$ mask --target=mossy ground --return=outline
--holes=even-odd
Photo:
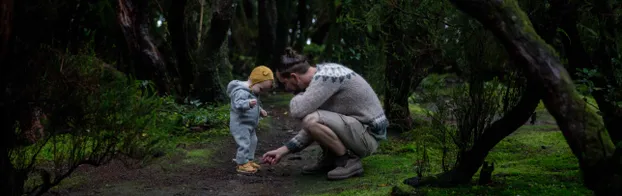
[[[421,195],[587,195],[591,192],[582,185],[577,163],[554,121],[541,105],[537,111],[539,115],[538,122],[533,125],[528,123],[496,146],[487,157],[487,161],[494,162],[493,184],[485,186],[466,186],[451,188],[436,188],[426,187],[414,189],[402,183],[404,179],[416,176],[416,163],[421,160],[420,138],[414,137],[423,131],[434,131],[430,129],[416,129],[407,137],[395,136],[381,143],[377,154],[364,159],[365,176],[339,181],[327,181],[324,176],[303,176],[299,174],[300,167],[313,161],[312,154],[317,151],[317,147],[310,148],[296,155],[302,159],[287,160],[275,166],[266,166],[262,174],[246,177],[237,176],[230,165],[231,156],[234,151],[227,129],[212,130],[172,139],[174,144],[182,144],[187,146],[172,149],[145,169],[119,171],[119,165],[103,166],[92,171],[78,172],[54,190],[60,193],[105,195],[132,194],[144,195],[159,194],[188,194],[213,195],[224,194],[247,195],[277,194],[292,195],[389,195],[395,185],[403,190]],[[263,119],[259,129],[273,132],[261,138],[263,150],[267,150],[277,147],[293,135],[285,131],[289,125],[282,127],[273,127],[289,120],[284,115],[291,95],[266,96],[264,107],[275,116]],[[431,146],[427,148],[430,166],[425,175],[440,173],[440,150]],[[416,117],[425,118],[425,109],[417,105],[411,105],[411,110]],[[114,176],[106,172],[116,171]]]
[[[451,188],[440,188],[424,187],[415,189],[403,184],[404,179],[416,176],[415,162],[422,159],[416,149],[417,143],[422,141],[408,141],[395,137],[382,143],[378,154],[365,158],[363,162],[365,169],[365,176],[335,182],[314,180],[305,182],[301,187],[311,191],[306,195],[389,195],[394,186],[417,195],[563,195],[588,195],[592,193],[582,185],[582,180],[577,161],[571,152],[562,134],[557,128],[553,119],[547,112],[545,108],[541,106],[537,111],[539,115],[539,122],[534,125],[527,124],[502,141],[491,151],[486,160],[495,163],[495,169],[493,173],[493,184],[485,186],[466,186]],[[429,147],[428,152],[431,167],[428,174],[440,173],[440,150]],[[414,115],[420,115],[425,110],[416,105],[411,105],[411,110]],[[474,177],[474,182],[476,182],[479,172]]]

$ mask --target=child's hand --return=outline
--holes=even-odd
[[[252,108],[257,104],[257,100],[255,99],[251,99],[249,102],[249,106]]]
[[[262,117],[267,117],[268,115],[266,111],[262,109],[261,109],[260,113]]]

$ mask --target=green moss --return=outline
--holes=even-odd
[[[502,3],[502,7],[509,15],[514,23],[513,25],[517,25],[517,27],[521,27],[525,34],[529,37],[533,39],[532,41],[536,42],[547,49],[551,55],[559,57],[555,49],[544,41],[535,30],[529,18],[525,12],[519,7],[518,1],[514,0],[508,0],[504,1],[497,1]],[[504,22],[508,22],[507,20]],[[513,30],[508,30],[511,31]]]
[[[310,177],[301,183],[301,190],[307,190],[307,195],[389,195],[393,186],[398,186],[403,190],[428,195],[536,195],[586,195],[590,193],[582,184],[577,161],[571,152],[560,131],[549,131],[553,126],[532,126],[526,125],[502,141],[491,152],[486,160],[495,162],[495,171],[493,175],[494,186],[465,186],[450,188],[420,188],[414,189],[402,184],[403,180],[416,175],[414,163],[420,159],[415,148],[417,141],[409,142],[391,138],[389,142],[382,142],[380,148],[380,154],[374,155],[364,159],[365,176],[341,181],[325,181],[323,177]],[[440,173],[440,151],[436,149],[429,149],[430,162],[432,166],[432,173]],[[475,179],[480,174],[475,174]]]
[[[184,163],[193,164],[197,164],[204,165],[212,162],[211,159],[212,153],[213,155],[213,150],[207,149],[195,149],[193,150],[189,150],[186,154],[186,158],[184,159]]]

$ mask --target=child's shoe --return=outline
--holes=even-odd
[[[260,169],[261,167],[261,166],[253,161],[249,161],[248,163],[250,163],[252,167],[257,168],[255,169]]]
[[[247,163],[242,165],[238,165],[236,169],[239,173],[251,174],[257,172],[257,170],[256,168],[252,166],[251,162],[247,162]]]

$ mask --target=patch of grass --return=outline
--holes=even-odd
[[[81,175],[74,175],[73,177],[67,178],[63,180],[56,186],[49,189],[54,191],[57,190],[61,190],[70,187],[74,187],[80,185],[83,181],[87,179],[87,176]],[[41,183],[41,182],[40,178],[36,178],[28,180],[35,180],[36,183]]]
[[[191,164],[196,164],[203,165],[211,163],[211,157],[213,154],[213,150],[204,148],[205,149],[196,149],[187,151],[186,156],[185,160],[184,158],[184,163]]]
[[[363,162],[365,169],[365,176],[341,181],[327,181],[322,177],[315,177],[307,179],[303,182],[304,190],[313,190],[307,195],[389,195],[393,186],[397,186],[404,190],[424,195],[564,195],[587,195],[591,193],[582,184],[577,161],[571,152],[560,131],[549,131],[554,127],[550,125],[528,125],[521,128],[498,144],[490,153],[486,160],[496,163],[493,175],[494,184],[489,186],[463,186],[451,188],[434,188],[428,187],[415,189],[403,184],[403,180],[410,177],[416,176],[414,164],[421,157],[417,155],[416,142],[409,142],[394,138],[381,143],[378,154],[365,158]],[[428,149],[430,158],[431,169],[433,174],[440,173],[440,151],[436,149]],[[474,180],[478,177],[476,173]]]

